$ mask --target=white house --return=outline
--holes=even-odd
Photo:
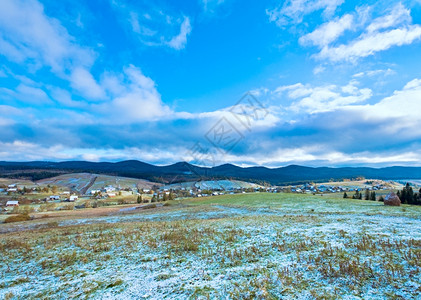
[[[8,188],[16,188],[16,184],[10,184],[12,185],[8,185]]]
[[[106,193],[114,192],[116,189],[116,188],[112,186],[108,186],[104,188]]]
[[[19,201],[18,201],[10,200],[12,201],[7,201],[6,206],[6,207],[10,207],[19,206]]]
[[[7,192],[17,192],[17,188],[9,188],[8,187]]]
[[[60,196],[58,195],[52,195],[48,198],[51,200],[60,200]]]
[[[69,201],[73,202],[77,200],[78,200],[78,196],[76,195],[72,195],[71,197],[70,195]]]
[[[70,192],[69,191],[65,191],[60,194],[64,195],[70,195]]]

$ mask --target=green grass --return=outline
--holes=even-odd
[[[219,205],[235,207],[254,208],[263,208],[281,210],[285,212],[295,212],[299,211],[311,213],[311,212],[320,213],[359,213],[376,214],[405,215],[419,218],[421,215],[421,206],[402,205],[401,207],[392,207],[384,206],[383,202],[352,199],[343,199],[343,195],[338,193],[334,194],[315,195],[288,193],[251,193],[247,194],[224,195],[200,198],[192,198],[181,201],[181,203],[192,206]]]

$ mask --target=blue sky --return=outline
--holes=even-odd
[[[73,160],[112,161],[135,159],[157,164],[168,164],[183,160],[207,166],[231,163],[244,166],[261,165],[272,167],[296,164],[315,166],[362,166],[421,165],[421,0],[354,1],[338,0],[241,1],[235,0],[148,1],[114,0],[71,1],[31,0],[1,0],[0,5],[0,160]]]

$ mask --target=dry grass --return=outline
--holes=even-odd
[[[264,299],[297,298],[335,299],[347,296],[381,298],[416,298],[420,295],[421,241],[419,233],[420,221],[414,218],[392,219],[403,223],[391,224],[389,219],[383,217],[384,211],[376,216],[319,212],[317,206],[303,206],[301,214],[287,214],[281,208],[269,209],[267,205],[257,206],[253,203],[252,207],[241,206],[223,207],[211,205],[188,207],[169,206],[160,211],[165,220],[158,220],[158,215],[149,220],[120,222],[59,227],[54,217],[40,219],[51,227],[4,234],[0,238],[0,271],[4,279],[0,287],[0,297],[6,298],[15,295],[30,299],[41,298],[116,298],[201,298]],[[38,285],[39,280],[53,282],[48,285]],[[144,212],[145,216],[158,213],[158,209],[151,212]],[[415,230],[412,237],[407,234],[410,229]],[[179,216],[174,220],[169,220],[169,216]],[[280,207],[292,204],[285,202]],[[231,214],[239,210],[238,216]]]
[[[4,221],[4,223],[9,223],[18,222],[27,221],[31,220],[31,216],[30,218],[29,214],[20,214],[12,216],[6,218]]]

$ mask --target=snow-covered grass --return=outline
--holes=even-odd
[[[175,201],[172,206],[141,212],[72,220],[46,221],[42,229],[33,229],[25,222],[26,230],[2,234],[0,240],[0,298],[38,298],[159,299],[211,298],[236,299],[269,299],[288,298],[311,299],[362,298],[366,299],[393,298],[419,298],[421,294],[421,208],[412,206],[386,207],[377,202],[305,195],[261,193],[257,194],[235,195]]]

